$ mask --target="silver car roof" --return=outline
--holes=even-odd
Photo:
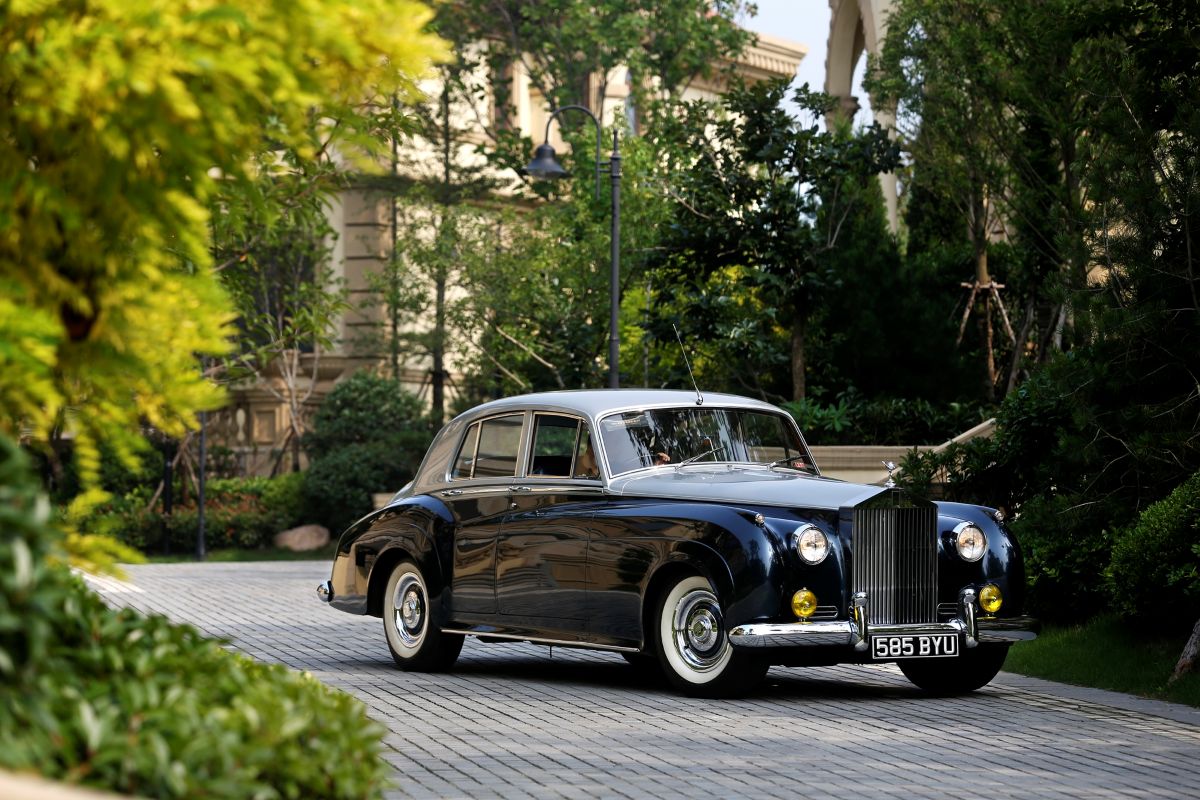
[[[464,421],[510,411],[531,410],[560,411],[586,417],[594,421],[611,413],[657,407],[676,407],[697,404],[697,394],[693,391],[650,389],[630,389],[576,390],[535,393],[505,398],[486,403],[469,410],[458,418]],[[783,414],[777,407],[765,402],[736,395],[717,393],[704,393],[702,407],[709,406],[751,408]]]

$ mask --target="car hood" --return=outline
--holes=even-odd
[[[610,482],[610,491],[621,496],[676,499],[835,510],[856,504],[883,491],[882,487],[848,482],[783,470],[771,470],[764,467],[706,467],[660,468],[619,477]]]

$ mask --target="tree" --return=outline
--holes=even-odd
[[[945,208],[954,208],[970,246],[974,271],[971,294],[979,324],[984,398],[1011,390],[1030,359],[1036,364],[1063,347],[1063,333],[1071,314],[1066,291],[1086,283],[1087,254],[1084,242],[1088,208],[1080,179],[1085,93],[1081,90],[1078,11],[1087,5],[1075,0],[1023,0],[1003,4],[938,0],[900,0],[889,18],[888,37],[867,83],[876,102],[896,106],[898,128],[926,192],[936,195]],[[995,292],[977,290],[996,282],[996,264],[988,264],[1002,238],[1014,242],[1015,258],[1007,259],[1004,278],[1010,306],[1023,309],[1014,329]],[[1006,336],[995,335],[997,311]],[[1002,373],[1001,360],[1008,356],[1007,376]]]
[[[672,152],[671,175],[674,210],[658,261],[662,290],[680,299],[699,295],[702,285],[718,271],[739,267],[741,280],[759,289],[774,309],[774,317],[786,331],[790,385],[786,396],[797,401],[806,395],[807,339],[821,293],[831,285],[828,256],[839,244],[844,224],[861,193],[850,190],[896,164],[895,148],[877,125],[856,136],[844,131],[823,131],[790,115],[781,105],[787,89],[782,82],[736,88],[725,97],[716,116],[706,104],[684,104],[672,134],[685,144]],[[833,100],[804,88],[795,91],[793,101],[815,120],[832,109]],[[714,329],[692,326],[693,339],[712,342]],[[762,333],[746,329],[755,338]]]
[[[257,241],[250,243],[238,240],[215,243],[218,257],[232,250],[241,250],[239,257],[228,259],[219,276],[235,303],[240,331],[237,358],[229,367],[228,378],[241,378],[240,366],[248,367],[258,379],[258,385],[284,404],[288,413],[288,432],[275,463],[274,473],[286,452],[292,451],[292,471],[300,471],[301,440],[308,427],[308,403],[317,388],[322,353],[331,347],[339,316],[347,307],[344,288],[335,280],[329,265],[328,241],[333,234],[320,203],[290,208],[267,232],[256,231]]]
[[[215,275],[209,249],[209,201],[254,182],[253,155],[280,148],[311,157],[317,153],[316,137],[333,126],[346,129],[348,141],[361,141],[360,105],[374,94],[411,96],[424,65],[441,53],[436,39],[420,31],[429,14],[415,2],[220,2],[204,0],[183,7],[165,0],[135,4],[105,0],[82,3],[5,5],[0,12],[0,82],[7,98],[0,111],[0,274],[5,300],[0,306],[0,341],[21,345],[0,349],[0,393],[4,431],[33,441],[67,431],[74,435],[81,474],[95,486],[100,440],[128,457],[143,422],[178,436],[191,423],[194,411],[219,405],[222,395],[199,371],[195,357],[226,352],[233,310]]]
[[[1055,95],[1068,83],[1078,95],[1079,149],[1069,164],[1058,164],[1059,175],[1072,174],[1090,209],[1080,235],[1086,250],[1076,272],[1090,270],[1094,276],[1086,282],[1076,275],[1064,300],[1072,311],[1073,323],[1063,334],[1068,351],[1048,357],[1002,404],[995,438],[931,459],[950,473],[949,496],[960,500],[986,493],[1020,515],[1012,522],[1030,557],[1031,599],[1041,613],[1080,619],[1108,605],[1104,576],[1118,532],[1200,468],[1200,307],[1196,268],[1200,199],[1200,117],[1192,100],[1200,86],[1193,66],[1200,48],[1200,10],[1187,3],[1148,0],[1136,3],[1077,3],[1058,20],[1042,19],[1056,30],[1031,32],[1046,41],[1072,33],[1069,63],[1052,80],[1046,77],[1058,56],[1040,63],[1017,61],[1005,66],[1006,81],[1030,87],[1039,76],[1046,80],[1045,94]]]

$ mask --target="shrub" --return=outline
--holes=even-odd
[[[163,798],[204,797],[358,798],[379,796],[388,768],[380,757],[381,727],[367,719],[359,702],[279,665],[265,665],[226,651],[218,642],[204,638],[192,628],[130,611],[112,611],[65,570],[46,562],[59,535],[48,525],[49,507],[16,447],[0,436],[0,584],[0,766],[113,791]]]
[[[290,473],[276,478],[228,478],[209,481],[206,487],[206,548],[257,548],[269,545],[275,534],[301,523],[304,513],[302,490],[305,476],[301,473]],[[88,527],[95,531],[105,533],[130,546],[146,552],[169,549],[176,552],[194,549],[199,523],[195,502],[176,506],[171,515],[163,515],[156,509],[146,509],[150,491],[142,487],[110,502],[89,520]]]
[[[1165,498],[1147,507],[1134,525],[1118,534],[1112,552],[1110,571],[1112,595],[1119,603],[1118,610],[1141,619],[1188,628],[1200,617],[1200,472],[1197,472]]]
[[[868,400],[852,389],[839,395],[836,403],[821,403],[809,398],[796,402],[783,403],[783,407],[796,419],[809,443],[815,445],[867,444],[891,445],[912,445],[944,442],[984,420],[981,408],[957,402],[938,407],[924,399],[884,398]]]
[[[350,445],[376,442],[406,433],[415,435],[409,441],[429,440],[428,422],[425,418],[421,401],[414,395],[403,390],[396,381],[361,370],[337,384],[323,402],[314,416],[313,429],[303,437],[303,446],[310,459],[317,459]]]
[[[304,481],[303,492],[309,517],[329,527],[335,535],[372,508],[371,494],[397,491],[412,478],[432,438],[420,401],[412,395],[403,391],[395,381],[361,371],[337,385],[315,415],[313,431],[304,437],[304,446],[311,459]]]

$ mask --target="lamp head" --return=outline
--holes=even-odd
[[[546,142],[536,148],[534,158],[525,168],[525,173],[536,179],[558,179],[568,176],[567,172],[558,161],[553,147]]]

